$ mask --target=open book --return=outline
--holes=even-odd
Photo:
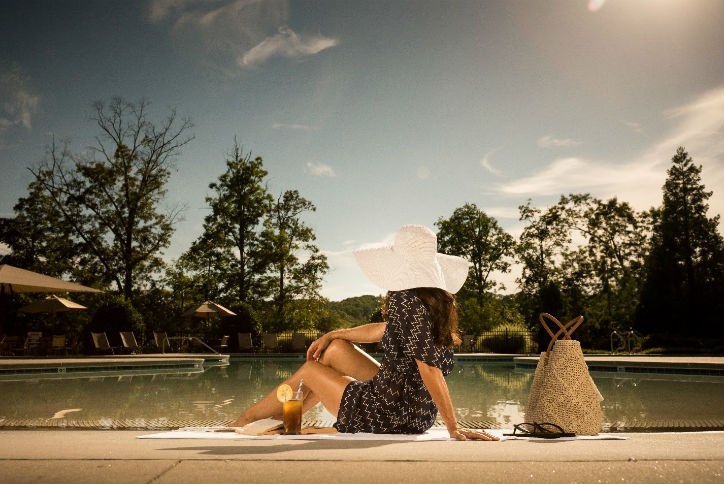
[[[269,418],[258,420],[241,427],[234,429],[236,433],[247,435],[261,435],[270,431],[279,429],[283,427],[283,422],[280,420]]]

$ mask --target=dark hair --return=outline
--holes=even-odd
[[[458,332],[458,317],[456,301],[454,295],[442,289],[429,287],[419,287],[412,290],[428,309],[431,318],[432,326],[432,331],[435,345],[448,348],[459,345],[462,342]],[[388,295],[383,302],[383,314],[386,320],[387,312]]]

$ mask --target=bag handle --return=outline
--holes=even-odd
[[[556,340],[557,341],[562,334],[564,339],[570,340],[573,332],[580,326],[584,319],[582,315],[575,318],[565,324],[561,323],[557,318],[547,313],[541,313],[539,317],[541,323],[551,337],[551,339],[546,352],[549,354]],[[546,323],[546,318],[557,324],[559,328],[555,334]]]

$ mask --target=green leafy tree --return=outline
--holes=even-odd
[[[513,237],[500,227],[495,219],[488,216],[474,204],[468,203],[454,211],[449,219],[439,218],[435,224],[439,230],[437,235],[439,251],[464,257],[471,263],[470,274],[458,297],[461,301],[471,298],[475,301],[472,308],[469,303],[462,304],[466,309],[463,313],[463,325],[474,326],[471,320],[488,316],[485,310],[486,294],[502,286],[491,277],[494,272],[509,273],[515,243]]]
[[[724,243],[718,231],[719,216],[708,217],[708,200],[713,193],[706,190],[701,181],[702,166],[695,164],[683,147],[679,147],[673,157],[663,189],[663,205],[655,214],[651,250],[646,262],[644,287],[638,313],[638,326],[643,332],[673,335],[702,337],[720,335],[724,296]]]
[[[518,248],[520,257],[524,264],[522,282],[526,298],[529,324],[537,328],[537,313],[548,312],[564,318],[584,313],[588,322],[578,333],[584,343],[595,346],[607,339],[610,331],[631,325],[640,288],[639,272],[642,266],[649,236],[649,218],[646,213],[636,213],[627,203],[621,203],[615,198],[605,201],[598,200],[587,194],[571,194],[560,198],[559,202],[544,212],[529,206],[521,207],[522,218],[530,222],[523,232]],[[546,335],[539,331],[540,342],[546,341]]]
[[[562,196],[558,204],[564,216],[564,222],[571,232],[572,244],[564,250],[560,265],[561,283],[567,315],[586,314],[587,323],[579,334],[585,343],[594,346],[608,340],[611,330],[628,328],[633,324],[635,309],[641,289],[641,279],[639,275],[644,262],[650,236],[650,218],[648,213],[637,213],[626,203],[613,198],[607,201],[602,201],[585,194]]]
[[[313,203],[302,197],[297,190],[287,190],[274,203],[264,223],[264,229],[261,235],[267,258],[271,265],[269,270],[263,278],[268,297],[273,301],[273,310],[267,318],[268,329],[278,329],[289,326],[306,326],[310,322],[297,313],[293,314],[288,311],[294,299],[320,300],[321,279],[328,269],[326,256],[322,254],[314,243],[316,237],[313,230],[302,221],[302,215],[317,210]],[[292,315],[296,316],[293,321],[286,318]]]
[[[560,289],[560,277],[557,262],[571,242],[570,234],[563,220],[564,216],[560,207],[555,205],[544,212],[532,206],[530,199],[527,204],[519,207],[520,220],[527,223],[520,236],[515,250],[522,265],[521,276],[517,279],[521,289],[520,306],[527,324],[532,328],[542,331],[538,322],[538,313],[545,312],[561,315],[562,301]],[[539,341],[543,341],[543,337],[539,336]]]
[[[58,226],[58,220],[62,219],[62,214],[54,207],[52,200],[48,197],[42,184],[31,182],[28,188],[30,194],[26,197],[20,198],[14,207],[15,218],[0,218],[0,241],[6,244],[10,249],[10,253],[2,258],[3,263],[41,272],[48,275],[62,277],[68,270],[68,256],[76,251],[66,226]]]
[[[36,183],[43,187],[52,211],[58,213],[57,226],[68,226],[77,252],[67,255],[68,265],[85,272],[85,279],[94,275],[101,284],[114,284],[127,301],[131,299],[135,288],[149,282],[151,277],[163,266],[161,251],[169,245],[174,222],[180,213],[180,207],[160,211],[174,159],[191,139],[186,133],[192,127],[189,119],[178,120],[174,110],[164,120],[154,123],[149,119],[147,102],[131,103],[115,97],[108,104],[96,102],[91,118],[100,130],[95,143],[86,154],[69,155],[67,151],[51,147],[48,159],[33,171]]]
[[[267,175],[260,157],[252,158],[251,153],[244,154],[236,140],[226,163],[228,169],[209,187],[215,193],[205,199],[212,211],[204,220],[204,232],[181,258],[181,264],[200,282],[206,299],[219,297],[248,302],[258,299],[261,293],[260,278],[266,271],[269,261],[263,257],[259,236],[261,225],[273,201],[272,196],[268,193],[264,180]]]

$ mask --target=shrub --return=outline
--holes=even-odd
[[[504,353],[528,353],[532,351],[534,347],[533,339],[529,330],[524,325],[508,324],[501,324],[488,331],[483,332],[478,339],[477,347],[483,352]]]

